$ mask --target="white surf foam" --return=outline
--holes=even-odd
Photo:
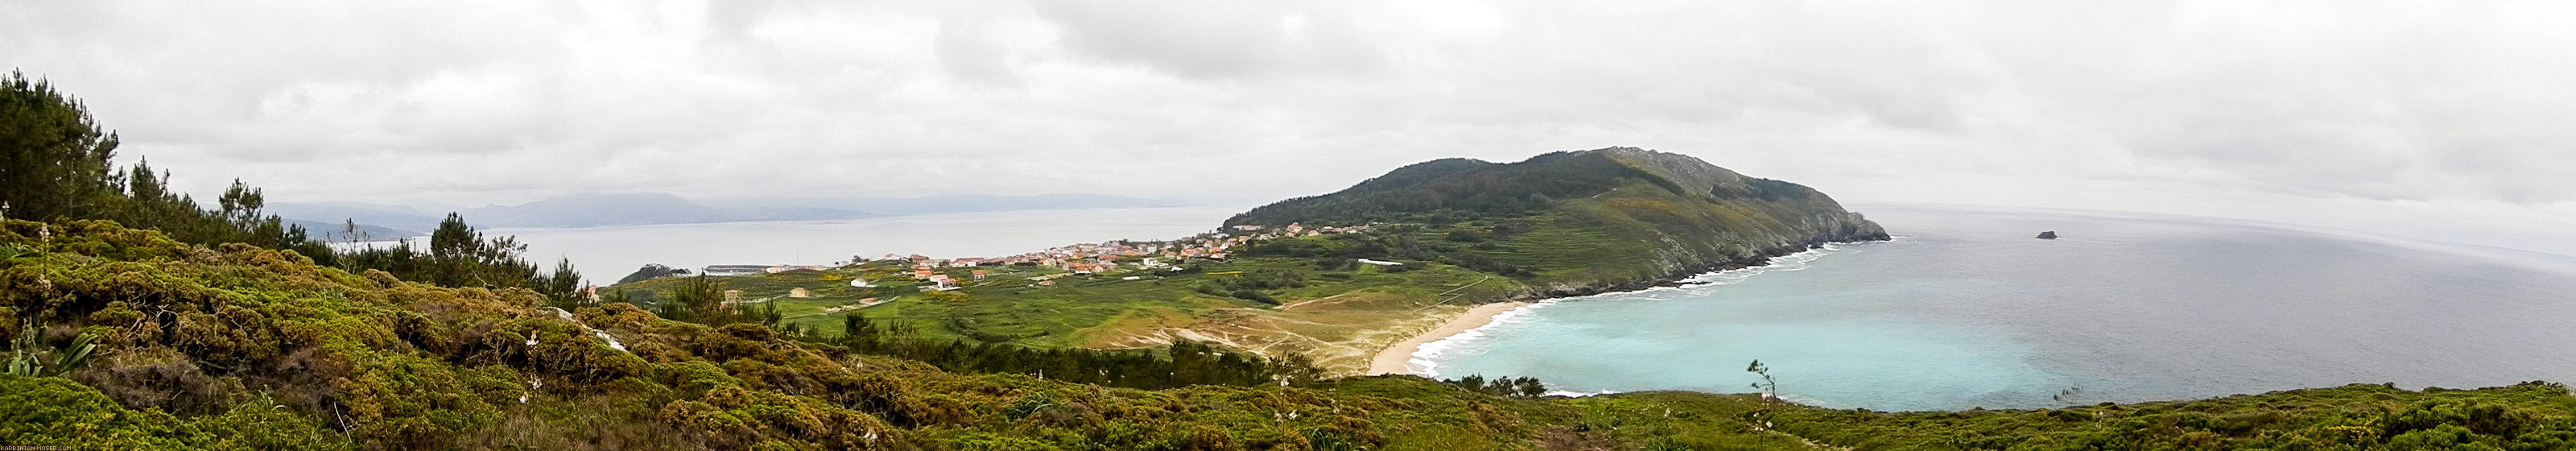
[[[1679,286],[1657,286],[1639,290],[1603,293],[1581,296],[1546,299],[1498,314],[1485,324],[1417,347],[1408,360],[1404,373],[1439,378],[1438,363],[1444,357],[1468,351],[1467,346],[1483,340],[1498,333],[1500,329],[1537,320],[1536,312],[1565,301],[1613,296],[1638,297],[1642,294],[1649,299],[1663,299],[1673,295],[1686,296],[1740,282],[1754,276],[1771,271],[1794,271],[1807,269],[1813,260],[1852,247],[1836,243],[1828,243],[1819,247],[1772,258],[1767,264],[1705,273],[1682,279]]]

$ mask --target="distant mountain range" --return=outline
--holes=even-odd
[[[268,210],[334,241],[348,220],[356,220],[369,239],[386,239],[422,235],[435,228],[448,211],[456,211],[477,227],[575,227],[788,220],[819,220],[947,213],[1055,209],[1163,207],[1185,205],[1177,201],[1094,194],[998,195],[948,194],[919,197],[764,197],[693,200],[669,194],[641,193],[633,194],[575,194],[515,205],[495,205],[473,208],[446,206],[421,207],[353,202],[280,202],[267,205]]]
[[[375,240],[391,239],[424,235],[426,231],[434,230],[444,213],[434,213],[408,206],[352,202],[273,202],[264,207],[268,213],[284,217],[291,223],[304,226],[318,236],[329,231],[328,241],[341,241],[337,234],[347,221],[353,220],[365,227],[375,227],[366,231],[367,238]]]
[[[512,206],[489,206],[462,212],[470,223],[499,227],[583,227],[629,225],[786,220],[846,219],[881,216],[875,213],[820,207],[723,207],[706,205],[673,195],[648,193],[644,194],[585,194],[559,197]]]
[[[308,236],[327,242],[358,241],[374,241],[412,237],[426,234],[411,230],[371,225],[363,223],[359,224],[354,237],[350,236],[346,221],[338,222],[329,222],[295,219],[286,219],[285,224],[293,226],[301,226],[308,232]]]
[[[942,194],[919,197],[766,197],[715,199],[707,202],[732,207],[821,207],[875,213],[883,215],[903,215],[1025,210],[1168,207],[1187,205],[1182,202],[1165,199],[1152,199],[1096,194],[983,195],[978,194]]]

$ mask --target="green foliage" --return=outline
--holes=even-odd
[[[1201,385],[1256,386],[1311,382],[1322,372],[1301,356],[1293,355],[1277,359],[1241,352],[1231,352],[1203,343],[1179,340],[1160,350],[1099,350],[1075,348],[1043,349],[1008,344],[976,343],[926,339],[916,335],[917,328],[883,323],[855,313],[843,316],[843,334],[826,342],[858,353],[896,357],[928,363],[953,372],[1019,374],[1077,383],[1130,388],[1157,389]]]
[[[160,412],[127,410],[96,391],[61,378],[37,378],[14,374],[0,374],[0,406],[10,406],[0,410],[0,441],[16,446],[78,446],[108,449],[174,449],[191,447],[214,442],[211,435]]]
[[[1497,237],[1496,229],[1508,230],[1508,226],[1499,226],[1489,229],[1462,222],[1443,226],[1412,224],[1387,225],[1368,232],[1268,240],[1250,246],[1244,254],[1257,257],[1284,257],[1317,259],[1317,268],[1325,270],[1345,270],[1358,267],[1357,259],[1367,259],[1422,262],[1433,261],[1481,272],[1524,279],[1536,274],[1528,269],[1495,259],[1485,252],[1500,249],[1491,240]],[[1518,220],[1482,219],[1478,222],[1501,222],[1519,224]]]
[[[432,235],[425,249],[406,241],[383,247],[371,245],[345,251],[336,257],[340,268],[351,271],[380,270],[396,278],[453,287],[522,288],[536,291],[556,306],[574,308],[588,305],[587,300],[579,297],[581,276],[567,260],[560,260],[552,273],[540,273],[538,266],[523,258],[526,246],[510,236],[488,237],[466,223],[460,214],[450,213]]]
[[[113,168],[110,161],[119,142],[115,134],[95,122],[85,106],[72,96],[54,90],[48,82],[30,80],[15,70],[0,82],[0,181],[0,216],[60,222],[85,219],[108,219],[134,226],[162,230],[178,239],[205,244],[240,242],[275,248],[291,248],[311,258],[330,259],[330,249],[308,239],[300,227],[284,226],[280,217],[261,215],[263,202],[259,191],[236,181],[222,197],[219,211],[202,211],[192,199],[166,189],[166,176],[154,173],[147,160],[121,172]]]
[[[1233,275],[1219,277],[1199,285],[1196,291],[1203,294],[1225,296],[1268,304],[1277,305],[1280,301],[1263,290],[1302,288],[1307,286],[1307,273],[1297,270],[1264,268]]]
[[[1151,318],[1171,318],[1248,308],[1269,308],[1269,303],[1230,296],[1232,290],[1208,292],[1250,274],[1246,282],[1268,279],[1271,287],[1259,292],[1283,304],[1342,295],[1374,299],[1367,303],[1343,304],[1351,314],[1393,319],[1419,316],[1421,307],[1446,299],[1458,303],[1492,301],[1528,291],[1524,285],[1506,280],[1479,281],[1489,277],[1468,270],[1434,263],[1411,265],[1421,269],[1402,271],[1377,266],[1332,272],[1317,271],[1312,260],[1269,258],[1239,258],[1223,261],[1188,261],[1174,270],[1158,269],[1111,275],[1073,275],[1053,277],[1054,285],[1038,286],[1030,277],[1063,274],[1050,268],[1016,266],[975,268],[989,273],[985,279],[972,279],[965,268],[948,270],[966,286],[958,291],[922,292],[909,280],[910,266],[877,263],[840,269],[714,278],[778,310],[782,325],[809,327],[826,337],[840,333],[843,313],[860,306],[875,320],[904,323],[922,338],[1050,348],[1083,347],[1106,336],[1133,334]],[[667,277],[602,289],[604,294],[628,293],[638,305],[658,307],[675,288],[692,280],[686,277]],[[810,290],[810,298],[778,297],[794,287]],[[851,278],[864,278],[878,285],[867,289],[848,286]],[[1319,318],[1325,327],[1375,327],[1366,324],[1342,326],[1332,318]],[[1279,276],[1293,273],[1303,285],[1279,282]],[[861,299],[875,299],[876,305],[860,305]],[[1123,280],[1132,273],[1141,280]]]
[[[667,266],[658,264],[647,264],[632,273],[619,279],[615,284],[626,284],[658,278],[689,274],[687,270],[671,268]]]
[[[1544,396],[1547,390],[1544,384],[1537,379],[1528,377],[1510,377],[1487,379],[1480,375],[1470,375],[1457,379],[1443,380],[1439,382],[1473,392],[1496,396],[1523,398],[1535,398]]]
[[[783,317],[775,304],[737,305],[725,303],[727,290],[723,282],[717,278],[701,275],[687,280],[660,296],[661,301],[654,304],[656,314],[667,319],[716,326],[740,323],[756,323],[768,326],[778,326]]]
[[[581,274],[574,268],[568,258],[560,259],[554,270],[543,276],[534,277],[536,285],[533,289],[546,296],[551,304],[561,308],[572,309],[590,306],[590,300],[582,291],[583,282]]]
[[[1759,377],[1760,382],[1749,384],[1751,388],[1757,390],[1766,398],[1776,398],[1778,394],[1778,387],[1776,378],[1769,373],[1769,368],[1761,363],[1757,358],[1748,365],[1745,371],[1753,373]]]
[[[2102,449],[2503,449],[2564,450],[2576,435],[2576,402],[2564,385],[2534,382],[2508,387],[2466,391],[2430,389],[2415,393],[2377,385],[2356,385],[2194,401],[2075,407],[2054,410],[1885,413],[1794,408],[1775,409],[1778,429],[1826,443],[1865,449],[2008,449],[2049,450]]]
[[[40,332],[45,328],[35,323],[29,322],[21,325],[19,337],[14,341],[6,368],[6,373],[35,377],[60,376],[87,363],[96,348],[97,335],[81,333],[67,345],[60,347],[52,346],[39,338]]]
[[[1260,207],[1229,219],[1226,225],[1249,224],[1282,225],[1300,221],[1319,224],[1357,224],[1373,222],[1445,222],[1438,218],[1465,215],[1488,216],[1530,214],[1547,208],[1553,199],[1577,198],[1606,192],[1626,180],[1650,178],[1654,176],[1596,153],[1553,152],[1510,165],[1463,159],[1444,159],[1407,166],[1330,195],[1294,199]]]
[[[1742,176],[1686,156],[1627,148],[1551,153],[1508,165],[1452,158],[1409,166],[1332,194],[1282,201],[1230,218],[1227,224],[1376,224],[1372,233],[1277,240],[1252,246],[1245,255],[1306,258],[1327,257],[1432,261],[1567,289],[1552,294],[1561,295],[1643,286],[1699,272],[1762,264],[1768,259],[1829,242],[1886,239],[1886,232],[1814,190],[1787,182]]]
[[[56,91],[47,80],[30,80],[15,70],[0,80],[0,216],[44,220],[76,218],[95,208],[101,197],[112,189],[109,184],[110,161],[118,144],[117,136],[97,125],[84,105],[70,95]]]

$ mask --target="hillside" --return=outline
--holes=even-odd
[[[1794,183],[1744,176],[1688,156],[1633,148],[1610,148],[1586,151],[1550,153],[1508,164],[1466,159],[1444,159],[1410,165],[1331,194],[1292,199],[1252,209],[1225,222],[1229,226],[1416,224],[1441,231],[1444,239],[1470,244],[1454,251],[1451,259],[1506,272],[1526,271],[1531,279],[1559,295],[1631,287],[1711,270],[1749,265],[1828,242],[1887,239],[1886,231],[1822,193]],[[1329,243],[1313,243],[1320,248],[1342,247]]]
[[[970,342],[1052,348],[1143,349],[1182,340],[1204,341],[1274,357],[1304,356],[1334,374],[1366,374],[1371,358],[1392,345],[1436,326],[1476,304],[1644,287],[1711,270],[1745,266],[1830,241],[1885,239],[1883,230],[1811,189],[1785,182],[1745,177],[1686,156],[1624,148],[1552,153],[1508,165],[1452,158],[1406,166],[1338,193],[1284,201],[1235,216],[1221,232],[1163,242],[1126,242],[1129,251],[1055,252],[1049,264],[934,268],[938,274],[959,281],[957,290],[935,292],[913,273],[916,262],[894,261],[823,270],[720,278],[722,283],[779,310],[784,322],[836,333],[841,312],[861,312],[881,320],[913,325],[927,336]],[[663,279],[611,287],[651,305],[686,279]],[[875,281],[876,288],[847,287],[852,279]]]
[[[2062,410],[1893,413],[1815,409],[1750,396],[1667,392],[1568,398],[1524,397],[1531,385],[1437,382],[1406,376],[1218,384],[1156,390],[1113,388],[1023,374],[960,374],[905,360],[853,352],[861,341],[789,334],[747,322],[711,326],[671,321],[624,303],[553,310],[532,291],[443,288],[313,265],[296,254],[241,245],[195,246],[100,221],[59,224],[0,221],[0,296],[10,317],[12,369],[0,375],[0,444],[97,449],[899,449],[1229,450],[1692,449],[2481,449],[2564,450],[2576,436],[2576,401],[2562,385],[2535,383],[2473,391],[2406,391],[2367,384],[2198,401],[2074,407]],[[1176,353],[1150,373],[1199,374],[1208,360]]]

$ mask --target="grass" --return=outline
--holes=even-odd
[[[825,312],[826,308],[853,304],[865,297],[896,300],[856,311],[875,319],[907,324],[928,337],[1054,347],[1124,348],[1158,346],[1176,336],[1222,342],[1234,347],[1271,354],[1306,353],[1330,369],[1353,373],[1363,368],[1369,354],[1471,304],[1504,299],[1529,291],[1520,281],[1436,263],[1415,263],[1405,271],[1370,265],[1338,270],[1321,270],[1312,259],[1248,258],[1228,261],[1199,261],[1196,271],[1180,272],[1141,269],[1107,274],[1068,274],[1042,266],[1002,266],[937,270],[963,282],[963,289],[941,294],[925,293],[904,262],[878,262],[830,270],[719,277],[728,289],[742,290],[746,299],[768,298],[791,323],[812,327],[825,334],[839,334],[841,312]],[[1264,290],[1277,304],[1202,293],[1199,286],[1286,271],[1302,272],[1304,285]],[[648,303],[683,279],[664,278],[610,287]],[[863,277],[881,287],[857,290],[846,285],[851,277]],[[808,288],[812,298],[787,298],[784,294],[796,287]],[[1053,276],[1054,285],[1040,286],[1030,278]],[[976,269],[988,272],[982,280],[971,277]]]

